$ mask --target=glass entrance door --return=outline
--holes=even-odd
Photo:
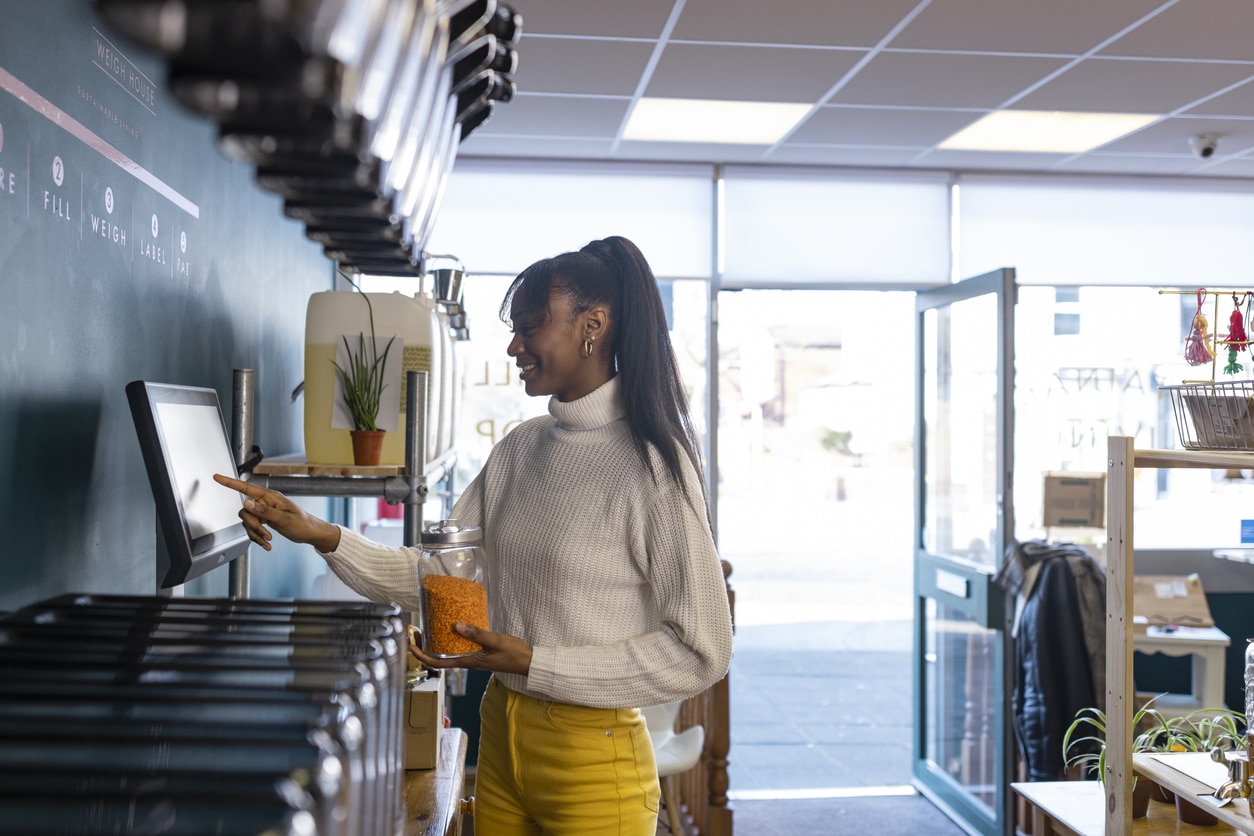
[[[1007,714],[1008,670],[1002,598],[991,582],[1013,533],[1012,477],[1014,270],[1005,269],[919,294],[916,301],[915,586],[915,715],[914,776],[927,794],[975,833],[992,835],[1012,832],[1008,781],[1013,750]]]

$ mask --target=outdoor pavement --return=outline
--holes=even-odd
[[[925,833],[935,836],[963,836],[964,831],[911,786],[912,670],[909,621],[889,622],[819,622],[742,627],[737,631],[730,677],[732,744],[729,754],[729,789],[736,836],[792,836],[805,833],[826,836],[890,836]]]
[[[909,638],[909,623],[878,626],[811,623],[802,625],[740,628],[736,636],[730,678],[732,731],[729,773],[732,792],[827,790],[834,788],[873,788],[909,786],[911,774],[912,697],[911,652],[906,649],[838,649],[837,645],[858,633],[880,631],[886,638],[898,632]]]
[[[912,787],[913,574],[908,493],[900,478],[882,486],[851,485],[850,500],[837,502],[820,491],[790,491],[786,516],[764,514],[752,504],[720,504],[720,552],[734,567],[729,581],[736,595],[736,629],[730,675],[731,747],[729,753],[729,791],[737,836],[791,836],[808,832],[825,836],[890,836],[913,833],[959,836],[965,832]]]

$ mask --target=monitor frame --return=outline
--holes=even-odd
[[[237,517],[232,524],[224,525],[194,538],[174,467],[177,456],[172,454],[169,428],[164,425],[160,409],[161,404],[179,404],[213,408],[221,438],[206,439],[206,444],[214,446],[220,441],[227,453],[224,461],[219,454],[214,462],[215,471],[237,477],[239,469],[233,461],[232,446],[224,424],[217,394],[214,389],[136,380],[127,384],[126,392],[155,505],[157,522],[156,581],[158,589],[173,588],[247,554],[250,541],[241,521]],[[198,473],[194,477],[199,481],[207,480],[215,489],[230,490],[212,481],[213,473]],[[237,495],[242,507],[242,496]]]

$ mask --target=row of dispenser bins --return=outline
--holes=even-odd
[[[69,594],[29,605],[0,619],[0,833],[27,836],[51,834],[264,834],[268,836],[382,836],[403,833],[405,820],[402,706],[408,638],[396,605],[356,602],[205,599]]]
[[[217,124],[219,149],[228,157],[255,167],[258,185],[282,197],[284,214],[301,222],[343,273],[420,277],[425,269],[425,249],[459,145],[488,119],[496,106],[513,100],[522,18],[514,8],[497,0],[96,0],[95,9],[115,35],[165,60],[167,88],[182,107]]]

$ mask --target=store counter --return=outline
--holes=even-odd
[[[467,734],[457,727],[444,729],[440,737],[436,767],[429,770],[408,770],[405,774],[405,797],[407,812],[405,836],[460,836],[464,809],[462,803],[467,745]]]

